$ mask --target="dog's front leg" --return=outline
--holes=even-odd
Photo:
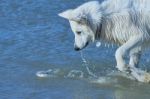
[[[124,59],[125,53],[126,55],[127,50],[124,49],[124,46],[122,46],[118,48],[115,54],[117,64],[116,68],[119,70],[124,72],[127,71],[128,68]]]
[[[136,47],[136,46],[140,45],[142,41],[142,37],[144,36],[140,35],[137,35],[132,37],[128,40],[128,41],[118,48],[115,55],[117,64],[117,68],[121,71],[125,71],[128,70],[128,66],[125,61],[124,57],[126,53],[128,53],[131,49]]]
[[[137,68],[138,66],[141,55],[141,47],[139,46],[137,47],[136,47],[131,50],[130,51],[130,60],[129,64],[131,73],[133,77],[134,77],[139,81],[143,82],[150,83],[150,73],[148,73],[148,72],[143,70],[139,68]]]
[[[141,47],[137,47],[135,48],[131,50],[130,50],[129,54],[130,52],[130,59],[129,64],[130,68],[134,68],[138,67],[139,62],[141,55]]]

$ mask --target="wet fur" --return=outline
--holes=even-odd
[[[85,22],[87,26],[88,26],[92,29],[94,36],[94,40],[99,40],[103,42],[107,42],[112,43],[119,44],[120,46],[117,50],[115,55],[117,63],[117,67],[120,71],[125,72],[129,70],[134,77],[139,81],[144,82],[150,82],[150,77],[149,73],[143,71],[137,68],[140,58],[143,49],[148,48],[150,45],[150,0],[106,0],[100,4],[99,2],[95,1],[89,2],[84,4],[74,9],[68,11],[74,11],[74,13],[65,12],[65,15],[59,15],[73,21]],[[125,54],[129,54],[130,58],[129,64],[126,63],[124,59]],[[70,17],[67,17],[67,13],[68,15]]]

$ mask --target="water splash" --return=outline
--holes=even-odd
[[[51,69],[44,71],[38,71],[36,74],[37,77],[42,77],[40,78],[48,77],[52,77],[50,78],[57,77],[61,77],[59,76],[66,78],[84,78],[85,75],[83,71],[81,70],[70,70],[68,71],[60,69],[55,68],[57,69]],[[81,57],[83,64],[82,64],[85,68],[87,72],[89,77],[94,78],[98,78],[98,76],[93,73],[88,66],[89,66],[88,62],[83,55],[83,53],[81,50],[80,55],[81,53]]]
[[[84,78],[84,73],[82,71],[78,70],[71,70],[66,77],[67,78]]]
[[[60,69],[48,69],[50,70],[42,71],[38,71],[36,74],[36,76],[44,78],[45,77],[56,77],[60,71]]]
[[[81,58],[83,63],[83,67],[84,65],[89,75],[95,78],[99,78],[89,69],[88,65],[89,65],[85,58],[84,59],[83,53],[84,52],[80,51]]]
[[[74,78],[79,79],[84,78],[84,72],[80,70],[73,70],[75,69],[71,70],[67,70],[69,71],[65,70],[56,68],[55,69],[51,69],[47,70],[39,71],[36,73],[36,76],[42,78],[59,78],[57,77],[61,78],[59,77],[66,78]]]

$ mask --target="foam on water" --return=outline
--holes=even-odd
[[[112,71],[114,72],[111,72],[105,76],[98,77],[97,79],[94,79],[89,82],[98,84],[107,85],[114,85],[112,84],[118,85],[121,81],[121,83],[125,81],[132,81],[130,80],[135,81],[136,79],[130,74],[116,71]]]
[[[60,71],[60,69],[48,69],[50,70],[42,71],[38,71],[36,74],[36,76],[41,77],[56,77]]]
[[[92,83],[101,84],[105,84],[106,85],[114,83],[118,83],[118,79],[116,78],[115,78],[104,76],[105,77],[100,77],[96,79],[91,80],[90,82]]]
[[[68,78],[84,78],[84,72],[83,72],[80,70],[72,70],[67,74],[68,75],[64,77]]]
[[[67,71],[62,69],[56,69],[58,68],[54,69],[51,69],[43,71],[38,71],[36,74],[37,77],[44,78],[48,78],[46,77],[51,78],[61,77],[66,78],[81,78],[79,79],[84,78],[84,72],[80,70],[73,70],[75,69]]]

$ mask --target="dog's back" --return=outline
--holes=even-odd
[[[104,9],[102,10],[106,10],[108,11],[104,11],[109,13],[118,12],[125,9],[133,9],[138,10],[143,9],[150,10],[150,0],[108,0],[104,1],[101,5],[101,7]]]

